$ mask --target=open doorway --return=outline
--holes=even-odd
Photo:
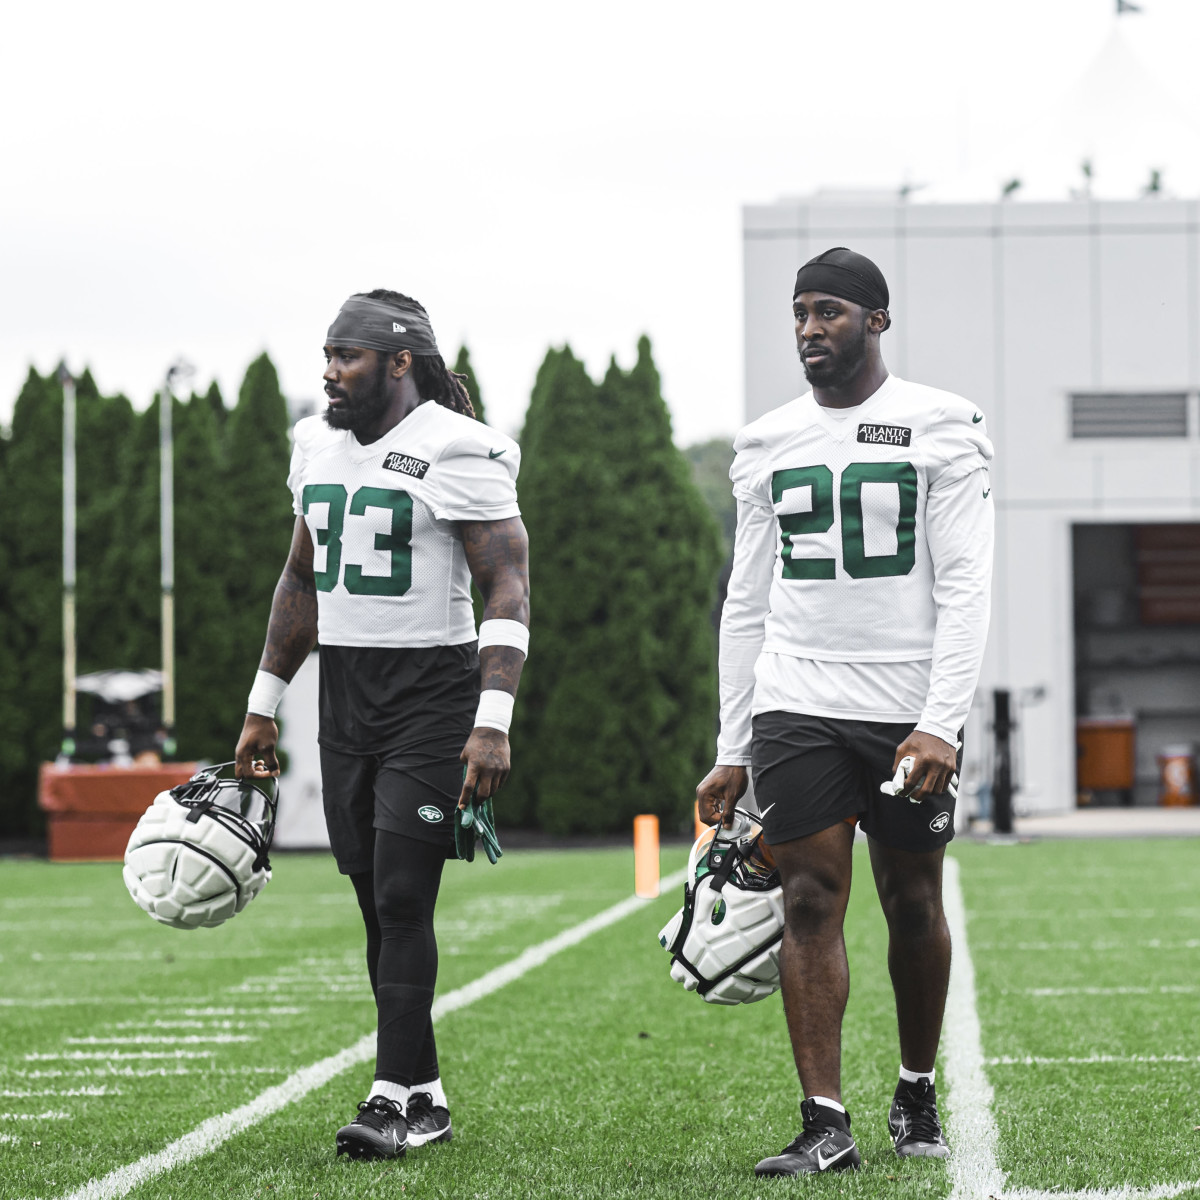
[[[1073,557],[1077,739],[1077,788],[1079,803],[1090,805],[1180,803],[1195,802],[1195,753],[1200,743],[1200,524],[1078,524],[1073,527]],[[1163,764],[1182,761],[1177,773],[1184,785],[1176,797],[1170,782],[1174,768]]]

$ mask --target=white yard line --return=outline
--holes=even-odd
[[[948,1084],[947,1134],[953,1150],[947,1162],[952,1186],[950,1200],[1166,1200],[1200,1187],[1200,1180],[1138,1188],[1132,1187],[1070,1191],[1004,1188],[1006,1176],[997,1160],[998,1131],[992,1112],[994,1096],[984,1068],[986,1063],[1009,1065],[1009,1060],[984,1059],[976,999],[974,971],[967,939],[965,907],[959,879],[959,862],[948,855],[945,860],[943,900],[953,944],[952,967],[943,1034],[943,1072]],[[1011,1062],[1087,1062],[1108,1060],[1108,1056],[1043,1060],[1032,1057]],[[1131,1056],[1110,1059],[1119,1062],[1161,1060]],[[1161,1061],[1177,1061],[1174,1057],[1162,1056]]]
[[[1185,1192],[1200,1188],[1200,1179],[1187,1182],[1170,1184],[1161,1184],[1146,1188],[1128,1186],[1111,1189],[1089,1189],[1074,1191],[1041,1191],[1029,1189],[1016,1189],[1004,1193],[1004,1200],[1168,1200]]]
[[[73,1045],[122,1045],[179,1044],[183,1045],[248,1043],[260,1040],[254,1035],[223,1033],[209,1035],[181,1034],[156,1034],[71,1037],[62,1038],[64,1044]]]
[[[65,1195],[61,1200],[109,1200],[126,1195],[142,1183],[212,1151],[239,1132],[256,1124],[347,1070],[371,1058],[375,1052],[375,1036],[372,1032],[337,1054],[312,1064],[238,1108],[207,1120],[187,1134],[163,1148]],[[432,1013],[435,1021],[491,994],[561,952],[644,906],[648,902],[632,896],[595,916],[523,952],[518,957],[434,1001]],[[686,869],[662,878],[662,890],[672,889],[685,881]]]
[[[1057,1057],[1029,1055],[1025,1056],[996,1056],[985,1060],[987,1065],[1000,1066],[1140,1064],[1200,1064],[1200,1056],[1166,1055],[1121,1055],[1094,1054],[1085,1056],[1065,1056]]]
[[[1193,985],[1163,985],[1157,987],[1135,986],[1118,986],[1106,987],[1090,986],[1030,988],[1022,990],[1024,994],[1041,998],[1054,997],[1087,996],[1092,997],[1113,996],[1191,994],[1200,991],[1200,987]]]

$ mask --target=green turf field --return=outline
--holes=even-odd
[[[655,935],[678,903],[674,895],[649,904],[438,1023],[439,1049],[456,1130],[452,1144],[418,1149],[396,1164],[335,1161],[332,1136],[367,1092],[372,1064],[363,1061],[196,1159],[134,1187],[134,1198],[394,1197],[419,1198],[769,1196],[805,1189],[828,1196],[950,1197],[957,1177],[942,1162],[895,1160],[884,1123],[898,1062],[882,925],[863,854],[847,928],[853,983],[845,1037],[845,1093],[864,1160],[862,1173],[800,1181],[755,1181],[753,1162],[787,1143],[798,1129],[798,1092],[777,997],[736,1010],[708,1006],[670,981]],[[373,1014],[352,890],[324,856],[279,855],[272,884],[245,914],[221,929],[188,933],[157,926],[130,902],[116,866],[0,862],[0,1197],[63,1197],[251,1101],[306,1066],[355,1044],[372,1028]],[[999,1132],[994,1167],[1007,1174],[1006,1193],[1181,1185],[1200,1176],[1200,842],[1145,841],[988,846],[956,843],[977,987],[984,1069],[995,1094],[989,1112],[975,1114]],[[439,908],[442,996],[628,896],[633,879],[630,852],[509,852],[499,865],[449,863]],[[964,1161],[979,1160],[986,1137],[955,1146]],[[664,853],[664,871],[683,865],[683,850]],[[946,1062],[938,1089],[951,1121]]]

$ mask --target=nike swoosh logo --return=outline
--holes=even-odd
[[[506,448],[498,451],[494,450],[489,450],[489,459],[495,459],[501,456],[507,452]]]
[[[972,423],[977,423],[981,422],[983,418],[982,415],[977,413],[972,418]]]
[[[819,1170],[826,1170],[829,1166],[838,1161],[850,1152],[853,1147],[847,1147],[827,1159],[826,1159],[820,1151],[817,1152],[817,1158]]]
[[[991,488],[987,488],[983,493],[983,498],[987,499],[990,494]]]
[[[767,806],[767,808],[760,811],[759,815],[760,821],[770,812],[777,802],[773,802],[772,804]]]

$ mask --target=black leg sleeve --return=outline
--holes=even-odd
[[[410,1086],[420,1076],[423,1082],[435,1077],[419,1075],[419,1069],[427,1069],[429,1057],[437,1067],[430,1016],[438,963],[433,917],[445,856],[444,849],[383,830],[376,830],[374,892],[381,937],[377,982],[378,1032],[376,1078]]]
[[[372,871],[350,875],[366,929],[366,959],[371,986],[374,995],[378,996],[378,969],[381,941],[381,935],[378,917],[376,913],[374,893],[374,875]]]

